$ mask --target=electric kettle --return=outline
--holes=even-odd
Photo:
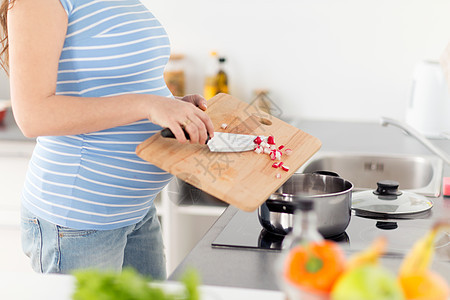
[[[432,138],[448,138],[450,135],[450,95],[447,82],[441,66],[439,62],[429,61],[421,61],[416,66],[414,70],[411,88],[410,102],[406,114],[406,122],[427,137]]]

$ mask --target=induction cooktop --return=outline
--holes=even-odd
[[[381,235],[386,237],[388,241],[388,247],[385,256],[403,256],[412,246],[416,241],[424,235],[432,225],[432,221],[428,219],[390,220],[379,220],[352,215],[349,225],[344,233],[331,239],[339,243],[346,252],[355,252],[367,248],[376,237]],[[247,249],[273,251],[280,251],[284,236],[276,235],[266,231],[260,224],[257,211],[251,212],[246,212],[238,210],[228,223],[212,243],[212,247],[216,248]],[[436,248],[440,248],[450,246],[438,243]],[[450,259],[449,257],[445,257],[444,260]]]

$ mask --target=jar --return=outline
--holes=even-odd
[[[164,78],[167,86],[171,92],[175,96],[179,96],[181,97],[185,95],[185,76],[183,63],[184,55],[180,54],[172,54],[169,59],[168,63],[164,72]]]

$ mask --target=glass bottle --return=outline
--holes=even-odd
[[[206,72],[204,84],[204,90],[203,95],[206,100],[208,100],[213,97],[217,94],[217,73],[219,69],[218,64],[217,54],[215,51],[211,51],[209,57],[206,67]]]
[[[286,236],[283,241],[282,248],[283,250],[287,249],[291,249],[298,245],[303,245],[312,242],[319,242],[323,241],[323,237],[319,232],[317,228],[317,217],[314,208],[314,202],[309,199],[300,199],[294,203],[296,203],[296,209],[294,213],[293,220],[293,226],[291,231]]]
[[[168,63],[164,72],[164,78],[168,88],[174,96],[178,96],[183,97],[185,94],[185,76],[184,72],[183,63],[184,55],[180,54],[174,54],[170,56]]]
[[[228,80],[228,76],[226,72],[225,73],[226,66],[225,68],[226,58],[224,57],[220,57],[218,58],[219,66],[219,70],[217,74],[217,93],[224,93],[228,94],[229,93]]]

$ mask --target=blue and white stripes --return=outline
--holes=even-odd
[[[142,120],[132,124],[81,135],[65,136],[39,137],[30,164],[23,192],[23,205],[37,215],[59,225],[79,229],[112,229],[132,224],[140,220],[151,206],[156,195],[172,178],[170,174],[138,158],[135,153],[136,146],[162,128],[146,120]],[[131,93],[154,94],[168,97],[172,96],[164,81],[163,72],[170,54],[169,40],[164,29],[155,17],[137,0],[60,0],[68,15],[68,28],[66,38],[59,62],[57,85],[57,94],[81,97],[104,97]]]

